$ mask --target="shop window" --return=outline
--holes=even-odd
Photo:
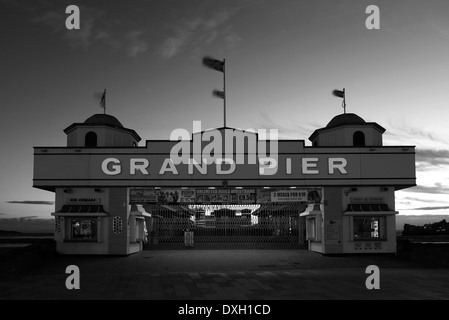
[[[94,132],[91,131],[87,133],[85,137],[85,146],[88,147],[97,147],[97,134]]]
[[[71,240],[76,240],[97,241],[97,219],[83,219],[81,218],[77,219],[73,218],[75,219],[71,219],[70,228],[70,232]]]
[[[354,216],[353,219],[353,240],[379,240],[384,238],[385,232],[385,217],[358,217]]]
[[[364,133],[360,131],[356,131],[353,135],[353,146],[357,147],[361,147],[365,146],[365,137]]]

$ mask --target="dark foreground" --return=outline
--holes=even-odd
[[[444,267],[430,266],[392,256],[336,256],[330,257],[302,250],[191,250],[146,251],[127,257],[87,256],[57,256],[41,245],[23,248],[0,252],[2,267],[0,281],[0,299],[138,299],[177,300],[240,299],[245,300],[274,299],[290,300],[295,299],[449,299],[449,270]],[[380,270],[380,290],[367,290],[365,283],[368,276],[365,272],[368,265],[377,265]],[[77,265],[80,271],[80,290],[68,290],[65,283],[69,274],[64,273],[68,265]],[[15,254],[16,264],[6,264],[4,257],[8,256],[9,262]],[[25,256],[32,256],[27,261]]]

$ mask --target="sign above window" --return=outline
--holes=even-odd
[[[381,203],[386,203],[386,201],[384,197],[350,197],[350,203],[361,204],[370,203],[368,204]]]
[[[66,200],[66,204],[77,204],[81,205],[90,204],[100,204],[101,202],[101,198],[96,198],[86,197],[84,198],[69,198]]]

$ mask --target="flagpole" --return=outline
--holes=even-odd
[[[226,85],[225,68],[225,59],[223,59],[223,92],[224,100],[224,127],[226,127]]]

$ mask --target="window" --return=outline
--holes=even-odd
[[[353,146],[360,147],[366,146],[365,145],[365,137],[364,133],[360,131],[356,131],[353,135]]]
[[[85,146],[88,147],[97,147],[97,134],[94,132],[91,131],[87,133],[85,137]]]
[[[379,240],[384,238],[384,232],[385,234],[384,226],[385,224],[384,217],[358,217],[354,216],[353,219],[353,240]]]
[[[70,232],[71,240],[86,240],[97,241],[97,219],[84,219],[71,219]]]

